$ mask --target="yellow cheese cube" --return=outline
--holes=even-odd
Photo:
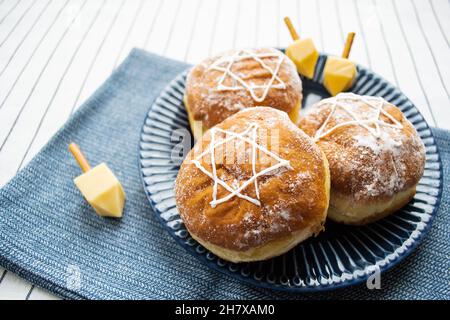
[[[74,179],[75,184],[86,199],[100,216],[121,217],[125,200],[125,193],[120,183],[111,170],[107,167],[106,163],[102,163]]]
[[[351,61],[347,59],[339,57],[328,57],[324,69],[324,85],[331,95],[334,96],[341,92],[349,89],[353,84],[357,72],[355,64]]]
[[[297,40],[286,48],[286,54],[295,64],[299,73],[308,78],[312,79],[314,75],[315,68],[319,55],[319,54],[313,43],[312,39],[307,38]]]

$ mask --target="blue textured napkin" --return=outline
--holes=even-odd
[[[430,232],[416,251],[395,268],[382,275],[380,290],[368,290],[364,285],[318,294],[291,294],[250,287],[209,269],[183,250],[167,233],[152,212],[143,190],[138,168],[138,145],[140,130],[149,107],[160,91],[188,65],[134,49],[127,59],[22,171],[0,191],[0,264],[35,284],[63,297],[105,299],[113,298],[192,299],[261,299],[276,298],[316,299],[343,298],[349,299],[416,298],[434,298],[449,299],[450,236],[449,197],[450,133],[440,130],[434,130],[444,166],[444,190],[439,210]],[[122,183],[127,193],[127,200],[123,219],[117,220],[98,217],[81,197],[71,180],[81,172],[67,150],[70,141],[78,142],[93,166],[105,160]]]

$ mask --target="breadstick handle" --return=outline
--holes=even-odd
[[[87,160],[81,151],[78,145],[74,143],[71,143],[69,146],[69,150],[72,154],[79,165],[82,171],[85,172],[89,171],[91,168]]]
[[[299,36],[292,23],[289,17],[286,16],[284,19],[284,21],[290,33],[292,38],[294,41],[299,39]]]
[[[342,55],[343,58],[347,59],[349,56],[352,45],[354,39],[355,33],[353,32],[349,32],[351,33],[348,33],[344,49]]]

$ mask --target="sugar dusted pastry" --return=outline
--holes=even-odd
[[[331,193],[328,217],[337,222],[359,225],[375,221],[392,213],[404,206],[415,196],[416,186],[423,174],[425,161],[425,153],[424,146],[415,129],[398,108],[379,97],[361,96],[350,93],[342,93],[333,98],[325,99],[316,104],[310,112],[300,120],[300,128],[313,138],[326,155],[329,163],[331,178]]]
[[[267,107],[255,107],[242,110],[206,132],[202,139],[198,141],[183,163],[176,180],[175,190],[177,207],[184,222],[192,237],[208,249],[223,259],[236,262],[264,260],[282,254],[309,237],[320,232],[323,228],[329,201],[329,172],[326,158],[311,138],[290,121],[286,113]]]
[[[188,75],[184,100],[188,115],[191,128],[195,139],[201,138],[203,132],[237,112],[245,108],[257,106],[270,106],[288,113],[292,121],[297,123],[302,99],[302,84],[293,62],[278,50],[270,48],[233,50],[205,60],[194,67]]]

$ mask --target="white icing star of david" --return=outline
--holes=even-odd
[[[224,130],[214,127],[210,130],[211,138],[211,142],[204,152],[198,156],[192,161],[198,169],[199,169],[214,181],[212,197],[213,198],[210,204],[213,208],[218,204],[225,202],[236,196],[246,200],[258,206],[261,205],[257,178],[283,166],[290,167],[290,162],[281,158],[277,155],[257,143],[256,141],[258,126],[257,124],[250,124],[247,129],[240,133]],[[251,163],[252,161],[252,176],[239,186],[234,187],[229,185],[217,176],[215,158],[215,148],[228,142],[233,140],[237,139],[252,146]],[[278,161],[277,163],[256,173],[256,158],[257,150]],[[256,193],[256,199],[242,193],[243,190],[252,183],[254,184]],[[212,170],[209,171],[201,164],[199,160],[206,155],[210,155]],[[221,198],[217,199],[217,192],[218,184],[229,192],[229,193]],[[216,132],[225,134],[225,138],[220,139],[216,141]]]
[[[381,97],[364,96],[359,96],[352,93],[340,93],[335,97],[323,100],[316,106],[318,107],[326,103],[332,103],[332,109],[325,121],[316,133],[313,140],[317,141],[330,134],[338,128],[350,125],[357,125],[362,127],[369,131],[375,138],[379,138],[381,135],[381,126],[399,129],[403,128],[403,125],[399,122],[391,115],[386,111],[383,108],[387,102]],[[349,100],[362,101],[375,110],[373,116],[367,119],[361,119],[352,111],[350,106],[342,100]],[[338,108],[342,109],[347,114],[351,117],[352,120],[342,122],[323,132]],[[393,124],[384,121],[379,117],[382,115],[386,116]],[[374,124],[374,128],[370,126]]]
[[[247,90],[256,102],[260,102],[264,101],[268,93],[271,88],[282,89],[286,89],[286,84],[279,78],[278,73],[284,58],[283,55],[275,52],[267,53],[256,53],[249,50],[241,50],[232,55],[224,56],[219,58],[208,68],[213,70],[222,71],[223,73],[218,82],[217,86],[217,90],[224,91]],[[268,83],[261,85],[249,84],[238,75],[232,71],[232,67],[235,62],[244,60],[247,59],[252,59],[256,61],[272,75]],[[268,66],[262,59],[270,57],[278,57],[277,63],[274,69]],[[233,80],[234,86],[228,86],[223,83],[227,77],[231,77]],[[261,95],[257,97],[256,90],[263,90]]]

